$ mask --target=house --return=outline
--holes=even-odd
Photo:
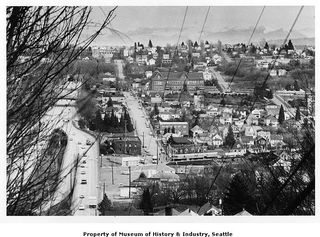
[[[273,147],[282,146],[284,144],[283,141],[283,136],[281,135],[276,134],[272,134],[270,135],[270,139],[269,141],[271,146]]]
[[[265,137],[257,136],[256,141],[255,139],[255,143],[258,147],[262,147],[265,148],[267,145],[267,139]]]
[[[251,113],[254,117],[259,118],[261,117],[261,111],[258,109],[254,109],[254,111],[253,109]]]
[[[263,129],[259,126],[254,126],[250,125],[252,126],[246,126],[244,129],[244,135],[247,136],[253,136],[251,137],[255,138],[257,137],[257,133],[260,129],[261,130]]]
[[[257,135],[264,138],[268,140],[270,140],[270,135],[271,135],[270,131],[262,130],[261,130],[257,132]]]
[[[150,78],[152,75],[153,74],[152,71],[147,71],[145,72],[146,78]]]
[[[207,70],[203,72],[203,75],[204,81],[208,81],[212,80],[212,73],[209,71]]]
[[[278,76],[285,76],[287,73],[288,72],[284,69],[279,69],[278,72]]]
[[[272,115],[269,115],[265,117],[264,120],[264,124],[267,126],[278,127],[279,123],[277,118],[276,117]]]
[[[233,119],[233,121],[234,125],[238,127],[238,128],[242,128],[244,125],[244,121],[246,120],[242,119]]]
[[[130,63],[134,63],[134,58],[130,56],[126,58],[127,62]]]
[[[149,66],[154,65],[155,65],[156,61],[154,58],[152,58],[147,61],[147,65],[151,65]]]
[[[193,58],[200,58],[200,52],[193,52],[192,55]]]
[[[241,143],[246,146],[250,146],[249,147],[254,145],[254,138],[251,136],[241,136],[240,139]]]
[[[189,133],[189,126],[188,122],[166,122],[160,121],[159,124],[160,133],[162,134],[164,133],[164,129],[166,129],[174,127],[175,131],[175,133],[180,133],[182,135],[188,135]]]
[[[232,114],[230,113],[223,112],[221,115],[220,119],[219,117],[219,122],[224,125],[227,124],[232,124]]]
[[[165,64],[171,64],[172,60],[170,58],[170,54],[163,54],[162,63]]]
[[[252,216],[252,214],[251,214],[244,209],[242,211],[234,215],[237,216]]]
[[[197,125],[195,126],[190,130],[193,132],[193,136],[195,136],[199,134],[202,134],[206,131],[199,126]]]
[[[277,70],[273,69],[270,71],[270,76],[277,76]]]
[[[214,206],[208,202],[206,203],[202,206],[199,209],[197,213],[200,216],[217,216],[222,215],[222,211],[221,209]]]
[[[211,138],[211,143],[213,146],[217,146],[218,147],[222,145],[223,143],[223,138],[217,133],[216,133],[212,135]]]
[[[286,151],[282,150],[275,153],[279,157],[278,160],[272,165],[275,167],[283,167],[286,172],[290,172],[290,170],[292,163],[292,158],[290,154]]]

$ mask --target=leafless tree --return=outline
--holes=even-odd
[[[44,121],[44,116],[57,101],[66,96],[65,90],[68,86],[67,76],[73,63],[79,56],[107,27],[113,19],[115,8],[111,10],[97,27],[94,33],[88,37],[84,37],[84,32],[90,23],[90,16],[92,9],[88,7],[56,7],[41,6],[37,7],[7,7],[6,11],[7,27],[6,31],[7,39],[7,215],[36,215],[43,214],[42,208],[47,206],[62,179],[62,172],[57,164],[57,157],[61,155],[63,145],[60,141],[54,146],[45,144],[43,149],[39,149],[39,143],[47,144],[55,125]]]

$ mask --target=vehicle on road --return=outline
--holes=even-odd
[[[93,196],[92,196],[90,197],[89,198],[89,208],[96,208],[97,204],[97,198]]]
[[[84,204],[83,206],[82,203],[79,207],[79,210],[85,210]]]
[[[83,175],[87,173],[83,170],[84,171],[81,171],[82,176]]]
[[[128,170],[124,170],[120,172],[122,173],[120,174],[125,175],[129,175],[129,171]]]
[[[87,180],[86,179],[82,179],[84,180],[81,180],[81,184],[87,184]]]
[[[157,164],[158,163],[158,159],[157,156],[153,156],[152,158],[152,162],[153,164]]]
[[[91,145],[93,143],[89,140],[87,140],[86,143],[86,145]]]
[[[82,195],[78,196],[82,199],[84,198],[84,195]]]

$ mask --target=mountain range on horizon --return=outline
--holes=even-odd
[[[127,32],[122,32],[122,37],[120,38],[116,35],[111,33],[105,34],[94,43],[97,45],[124,45],[124,43],[128,46],[133,44],[133,42],[140,42],[146,45],[150,39],[156,45],[164,46],[168,44],[175,45],[177,41],[179,31],[178,27],[156,28],[141,27],[137,29]],[[205,29],[201,36],[201,40],[207,40],[210,42],[216,42],[219,40],[224,44],[247,43],[253,31],[253,27],[247,28],[235,28],[223,29],[219,31],[210,31],[210,29]],[[261,26],[256,28],[252,38],[250,42],[257,44],[262,41],[266,41],[273,44],[280,45],[282,44],[288,33],[288,31],[281,28],[272,30],[268,30],[263,26]],[[315,34],[314,29],[305,27],[307,28],[292,31],[289,37],[289,39],[297,41],[294,43],[301,45],[308,45],[315,46]],[[189,38],[193,41],[198,41],[201,29],[190,27],[185,27],[182,32],[179,43],[186,42]]]

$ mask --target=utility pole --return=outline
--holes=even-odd
[[[131,166],[127,167],[129,168],[129,200],[131,197]]]
[[[98,154],[100,158],[100,167],[102,167],[102,156],[100,152],[100,146],[101,138],[99,134],[98,136],[98,150],[99,150]]]
[[[125,119],[124,133],[125,138],[124,136],[125,140],[124,138],[124,146],[125,144],[124,149],[124,153],[126,154],[127,153],[126,150],[126,126],[127,122]]]
[[[144,131],[143,133],[143,149],[144,147]]]
[[[158,140],[156,140],[157,148],[157,166],[159,164],[159,160],[158,147]]]
[[[113,165],[114,167],[113,163],[113,161],[111,166],[112,168],[112,185],[114,185],[114,174]]]

